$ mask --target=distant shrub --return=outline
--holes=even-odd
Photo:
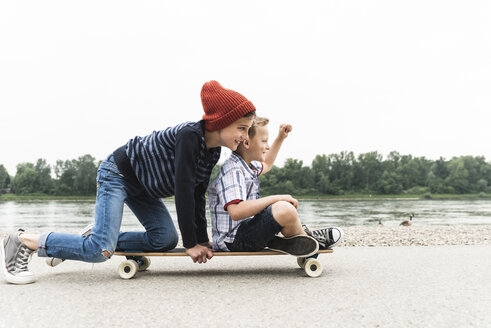
[[[445,189],[445,193],[448,194],[455,194],[456,192],[455,188],[454,188],[451,186],[447,186]]]
[[[484,192],[486,191],[487,187],[488,184],[486,179],[481,179],[477,182],[477,186],[479,191]]]
[[[426,187],[416,186],[406,190],[406,192],[404,193],[411,194],[420,194],[429,193],[429,189]]]
[[[432,199],[432,196],[430,192],[427,192],[423,194],[423,199]]]

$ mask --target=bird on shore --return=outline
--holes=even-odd
[[[410,220],[406,220],[400,223],[400,226],[411,226],[412,224],[412,220],[414,215],[415,214],[411,213],[409,219]]]
[[[378,224],[379,227],[383,227],[384,226],[380,218]]]

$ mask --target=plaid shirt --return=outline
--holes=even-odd
[[[218,174],[212,183],[209,188],[209,202],[212,225],[212,231],[213,249],[218,250],[229,251],[224,242],[233,243],[237,229],[240,224],[244,219],[237,221],[232,220],[226,208],[231,204],[236,204],[245,200],[253,200],[259,198],[259,177],[263,167],[261,162],[255,161],[251,162],[251,167],[237,154],[233,152],[229,158],[225,161]]]

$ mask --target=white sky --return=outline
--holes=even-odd
[[[294,129],[281,150],[277,163],[281,166],[287,157],[299,158],[308,166],[316,154],[328,154],[348,150],[357,154],[376,150],[385,155],[392,151],[435,159],[440,156],[483,155],[491,161],[491,132],[489,120],[491,107],[491,4],[487,1],[393,1],[342,0],[333,1],[30,1],[3,1],[0,5],[0,162],[14,176],[16,164],[44,158],[50,163],[90,154],[100,160],[135,135],[144,135],[184,121],[198,121],[202,115],[200,88],[205,81],[215,79],[227,88],[239,91],[254,103],[260,115],[271,118],[270,133],[274,138],[280,122],[290,122]]]

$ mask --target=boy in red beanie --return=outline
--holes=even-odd
[[[97,193],[94,224],[81,234],[48,233],[28,234],[21,231],[11,234],[0,243],[0,263],[6,280],[11,283],[22,284],[34,282],[34,274],[28,271],[28,264],[31,254],[36,251],[40,257],[50,257],[47,262],[53,266],[66,259],[90,262],[101,262],[110,258],[116,249],[122,251],[135,250],[147,252],[166,251],[176,247],[178,240],[177,232],[162,198],[174,196],[181,235],[186,252],[194,262],[204,263],[213,256],[207,232],[205,194],[211,173],[220,156],[222,145],[234,151],[245,138],[255,116],[255,106],[238,92],[222,87],[217,81],[209,81],[202,86],[201,98],[204,111],[203,120],[196,122],[188,122],[153,133],[144,137],[137,136],[109,155],[99,167],[97,178]],[[145,232],[120,232],[123,210],[125,202],[145,228]]]

